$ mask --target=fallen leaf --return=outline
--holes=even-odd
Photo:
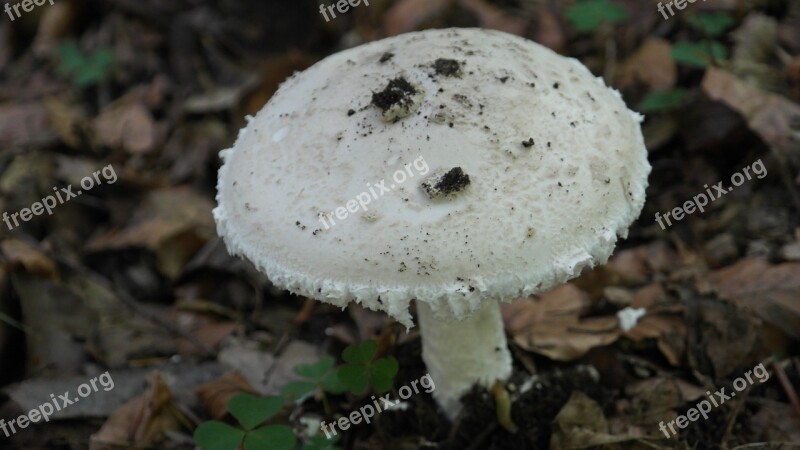
[[[477,16],[481,28],[494,29],[521,36],[524,34],[529,21],[520,17],[509,16],[496,6],[488,3],[484,0],[459,0],[461,6]]]
[[[149,391],[128,402],[115,412],[111,416],[97,433],[92,435],[90,439],[90,450],[112,450],[119,446],[152,446],[157,445],[164,441],[167,433],[179,430],[182,423],[186,423],[186,419],[182,417],[173,404],[172,395],[168,387],[164,382],[158,372],[154,372],[148,378],[150,385]]]
[[[733,265],[711,273],[706,280],[714,286],[720,298],[732,300],[736,304],[754,311],[757,316],[778,327],[785,333],[796,338],[800,336],[800,304],[797,300],[800,296],[800,263],[787,263],[776,265],[769,264],[765,259],[758,257],[749,257],[741,260]]]
[[[545,355],[554,360],[572,360],[580,357],[593,348],[610,344],[616,341],[619,335],[616,316],[610,316],[581,319],[581,315],[586,312],[590,304],[588,295],[570,282],[541,295],[537,298],[529,298],[518,300],[509,304],[502,304],[501,309],[507,329],[517,345],[526,350]]]
[[[640,81],[646,85],[650,91],[662,91],[671,89],[675,84],[677,76],[677,68],[675,62],[671,57],[671,44],[666,40],[655,38],[648,38],[621,66],[616,84],[621,89],[625,89],[633,85],[636,81]]]
[[[248,382],[244,377],[237,372],[228,372],[222,376],[202,385],[197,388],[197,394],[200,398],[213,419],[220,420],[228,414],[228,403],[231,397],[243,392],[258,395],[258,393]]]
[[[36,145],[41,145],[54,142],[57,137],[49,119],[48,113],[42,102],[26,102],[22,103],[12,102],[0,103],[0,147],[5,148]]]
[[[93,128],[97,142],[101,145],[113,148],[120,148],[131,154],[145,154],[151,152],[157,144],[157,133],[156,124],[149,110],[141,104],[127,99],[124,99],[105,108],[93,123]]]
[[[30,274],[46,277],[50,277],[56,274],[56,265],[52,259],[35,247],[23,241],[16,239],[7,239],[0,242],[0,249],[5,257],[11,264],[20,265]]]
[[[132,219],[131,224],[121,230],[114,230],[99,236],[90,241],[85,248],[89,251],[115,250],[133,247],[148,248],[156,253],[161,271],[171,278],[177,277],[190,258],[210,239],[215,235],[215,227],[211,213],[214,203],[205,196],[187,187],[178,187],[151,191]]]
[[[44,9],[42,14],[32,46],[35,54],[39,56],[44,56],[59,44],[60,39],[64,37],[68,32],[76,15],[77,6],[77,2],[67,1],[51,3],[48,8]]]
[[[550,449],[555,450],[580,449],[599,446],[604,449],[606,444],[623,442],[643,437],[642,433],[634,431],[618,435],[609,434],[609,425],[600,406],[592,399],[582,392],[574,391],[568,401],[561,409],[555,417]]]
[[[393,36],[414,30],[424,23],[444,13],[445,10],[452,5],[454,0],[402,0],[395,3],[384,16],[384,25],[386,36]]]
[[[746,119],[750,128],[762,138],[764,142],[787,155],[791,155],[795,158],[800,157],[798,142],[800,138],[800,105],[794,103],[780,95],[772,94],[750,85],[725,70],[711,67],[705,74],[702,84],[704,92],[711,98],[726,105],[743,115]]]
[[[89,130],[89,126],[82,108],[69,104],[57,97],[48,97],[42,101],[47,110],[49,119],[62,141],[71,148],[77,149],[84,145],[85,140]]]

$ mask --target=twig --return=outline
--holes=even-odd
[[[780,383],[784,389],[791,403],[794,407],[796,411],[800,414],[800,400],[795,390],[782,367],[777,361],[773,361],[772,365]]]
[[[204,356],[212,357],[216,354],[194,335],[177,327],[160,317],[147,310],[136,300],[128,294],[120,290],[116,290],[108,283],[105,287],[115,293],[122,302],[132,310],[146,319],[161,327],[171,334],[178,337],[185,339],[204,353]],[[101,285],[106,284],[105,279],[85,269],[84,269],[94,281]]]

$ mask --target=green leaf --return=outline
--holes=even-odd
[[[319,387],[317,383],[302,381],[289,382],[281,388],[281,396],[288,397],[293,400],[300,401],[313,394]]]
[[[367,391],[369,383],[369,370],[366,366],[350,364],[345,364],[338,368],[338,376],[341,382],[355,395],[360,395]]]
[[[194,437],[195,443],[204,450],[236,450],[239,446],[245,436],[245,432],[229,425],[218,421],[210,421],[202,424],[195,430]]]
[[[322,382],[322,387],[324,391],[334,394],[341,394],[349,390],[348,389],[347,386],[342,383],[338,375],[338,371],[335,370],[326,375]]]
[[[74,83],[80,87],[87,87],[101,82],[107,79],[110,71],[115,63],[115,56],[109,49],[102,49],[88,56],[83,54],[77,44],[73,42],[69,42],[58,47],[59,62],[58,71],[62,76],[71,78]]]
[[[399,367],[397,360],[393,357],[388,357],[386,358],[382,358],[374,363],[372,367],[372,379],[375,392],[381,394],[391,389],[395,375],[398,373]]]
[[[678,108],[683,104],[689,93],[688,89],[679,88],[670,90],[651,92],[642,100],[638,107],[638,110],[645,113],[666,111]]]
[[[627,10],[622,6],[607,0],[587,0],[576,3],[566,9],[566,17],[573,27],[580,31],[594,31],[604,22],[611,23],[615,23],[626,20],[629,15]]]
[[[350,345],[344,351],[342,355],[344,361],[353,364],[367,364],[372,360],[377,350],[377,342],[374,340],[368,340],[362,343]]]
[[[114,54],[108,50],[100,50],[92,55],[87,61],[84,67],[80,70],[75,78],[76,84],[81,87],[86,87],[97,84],[105,80],[108,76],[108,74],[115,61]]]
[[[65,76],[71,76],[79,71],[85,63],[84,56],[75,42],[68,42],[59,46],[57,50],[60,62],[57,70],[60,75]]]
[[[727,59],[727,51],[722,44],[716,41],[703,43],[685,42],[678,43],[673,45],[671,53],[674,60],[679,63],[685,65],[702,68],[706,67],[715,60],[720,61]]]
[[[248,394],[238,394],[230,399],[228,405],[228,410],[239,422],[246,430],[251,430],[264,422],[279,412],[283,405],[283,399],[275,396],[261,398]]]
[[[735,19],[729,14],[722,12],[715,13],[700,13],[690,18],[689,21],[690,25],[697,30],[702,32],[711,37],[715,37],[721,35],[735,23]]]
[[[293,450],[298,442],[291,427],[283,425],[271,425],[249,432],[245,438],[244,447],[245,450]]]
[[[331,356],[323,358],[315,364],[307,365],[301,365],[295,366],[294,371],[296,374],[316,381],[321,381],[323,377],[333,366],[334,360]]]

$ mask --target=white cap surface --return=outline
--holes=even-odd
[[[574,59],[565,58],[533,42],[501,32],[475,29],[445,29],[403,34],[335,54],[287,80],[239,136],[233,148],[220,152],[225,164],[220,171],[215,219],[230,252],[248,258],[278,286],[295,293],[342,306],[351,301],[388,313],[407,326],[413,324],[408,309],[411,299],[426,302],[437,315],[460,318],[477,309],[481,301],[509,300],[548,289],[578,275],[583,267],[607,262],[618,236],[624,237],[643,206],[650,167],[639,124],[642,117],[628,109],[618,94]]]

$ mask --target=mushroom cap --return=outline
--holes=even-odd
[[[641,116],[627,108],[620,95],[574,59],[563,57],[533,42],[507,33],[480,29],[440,29],[403,34],[336,53],[284,82],[265,107],[242,129],[233,148],[223,150],[214,218],[230,253],[248,258],[279,288],[344,307],[353,300],[373,310],[383,310],[408,327],[413,324],[408,309],[411,299],[428,303],[437,316],[461,318],[478,308],[481,301],[507,301],[549,289],[579,274],[584,267],[604,263],[643,207],[650,168],[640,128]]]

